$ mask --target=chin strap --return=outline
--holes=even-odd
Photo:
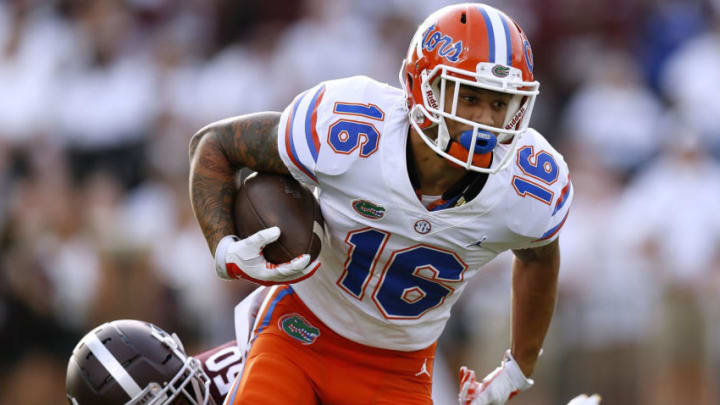
[[[469,150],[460,143],[450,139],[445,151],[452,156],[462,161],[467,161]],[[485,168],[489,167],[492,160],[492,152],[488,152],[486,153],[474,153],[472,160],[472,164],[476,166]],[[447,159],[447,163],[455,167],[463,168],[463,167]]]

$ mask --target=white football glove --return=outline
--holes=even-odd
[[[502,405],[516,394],[531,387],[534,383],[532,379],[527,379],[512,356],[509,349],[507,350],[504,358],[499,367],[489,374],[480,383],[476,379],[475,372],[464,366],[460,369],[460,382],[459,405]]]
[[[570,401],[567,405],[600,405],[601,397],[597,394],[593,394],[592,396],[588,396],[585,394],[581,394]]]
[[[225,279],[235,279],[242,278],[263,285],[270,285],[292,283],[308,278],[321,266],[318,258],[310,264],[310,255],[306,254],[301,255],[288,262],[280,264],[275,264],[267,261],[263,255],[262,250],[264,246],[277,240],[281,232],[279,227],[271,227],[259,231],[244,239],[240,239],[236,236],[230,235],[223,237],[218,244],[215,253],[215,267],[218,277]]]

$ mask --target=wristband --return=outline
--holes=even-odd
[[[529,388],[534,384],[533,380],[526,377],[513,357],[510,350],[508,349],[505,354],[505,357],[503,361],[503,366],[506,368],[508,376],[513,385],[519,390],[521,391],[525,390]]]
[[[229,246],[239,240],[240,240],[237,236],[233,235],[227,235],[220,240],[216,248],[214,257],[215,265],[215,269],[218,276],[223,279],[229,280],[235,278],[228,274],[226,266],[226,256]]]

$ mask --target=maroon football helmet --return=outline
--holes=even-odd
[[[83,337],[73,351],[68,363],[66,378],[66,394],[71,405],[141,405],[189,404],[196,405],[213,404],[209,394],[210,381],[197,359],[186,355],[182,344],[175,334],[170,335],[151,323],[135,320],[116,320],[99,326]]]

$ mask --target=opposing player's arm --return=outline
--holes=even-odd
[[[190,165],[189,184],[191,201],[194,213],[211,251],[214,252],[219,240],[225,236],[235,233],[231,216],[236,174],[239,169],[247,167],[255,171],[287,174],[288,170],[279,156],[277,146],[277,134],[280,112],[265,112],[230,118],[213,123],[198,131],[191,139],[189,149]]]
[[[559,240],[554,241],[544,246],[534,248],[514,250],[512,285],[512,335],[511,352],[525,375],[529,377],[534,369],[546,334],[553,316],[557,295],[557,284],[560,260]]]

